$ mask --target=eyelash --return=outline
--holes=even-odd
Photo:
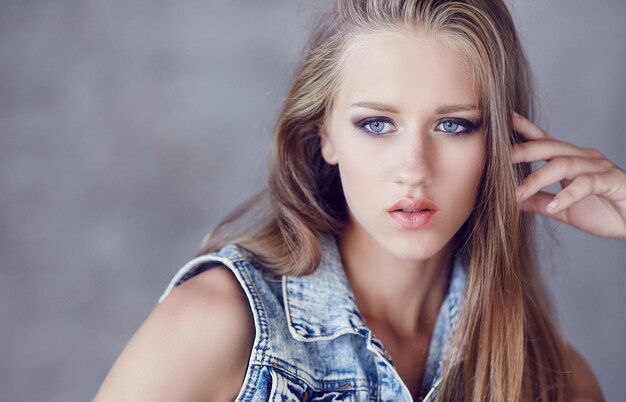
[[[465,128],[465,130],[457,133],[451,132],[447,132],[444,130],[436,130],[442,132],[445,136],[456,137],[470,134],[476,130],[480,125],[480,121],[475,123],[465,119],[455,118],[447,118],[439,121],[437,126],[447,122],[451,122]],[[378,133],[371,131],[366,128],[369,124],[376,122],[381,122],[393,125],[392,121],[385,117],[368,117],[356,123],[357,127],[358,127],[367,134],[374,137],[380,137],[389,133]]]

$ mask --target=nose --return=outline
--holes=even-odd
[[[436,157],[435,150],[430,137],[427,133],[405,133],[404,141],[399,142],[399,149],[397,155],[397,162],[396,183],[408,188],[410,190],[421,187],[426,187],[432,183],[433,173],[433,164]]]

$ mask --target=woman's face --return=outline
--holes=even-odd
[[[439,37],[427,37],[418,33],[389,32],[363,35],[353,41],[345,59],[342,80],[322,133],[322,154],[327,163],[337,164],[350,215],[350,229],[353,234],[375,240],[383,248],[402,259],[423,260],[430,258],[444,247],[467,219],[473,208],[485,159],[484,129],[480,122],[479,100],[464,53]],[[419,203],[423,198],[436,205]],[[426,207],[432,211],[413,212]]]

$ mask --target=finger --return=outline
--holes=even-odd
[[[614,187],[612,182],[616,175],[611,171],[598,173],[584,174],[579,176],[575,179],[566,187],[554,196],[554,199],[546,205],[546,210],[550,213],[555,213],[563,211],[575,203],[581,200],[585,197],[592,194],[599,195],[604,195],[610,193]]]
[[[540,161],[541,160],[550,160],[555,157],[560,156],[574,156],[598,159],[604,159],[604,156],[597,150],[590,148],[582,148],[566,142],[552,139],[546,139],[527,142],[513,145],[510,152],[513,163]]]
[[[562,210],[555,212],[548,212],[546,207],[554,198],[554,194],[549,193],[545,192],[538,192],[531,197],[521,202],[520,206],[523,211],[531,212],[540,214],[554,218],[562,222],[567,223],[567,218],[566,211]]]
[[[613,166],[609,161],[576,157],[556,157],[540,168],[536,170],[526,177],[517,189],[518,200],[523,200],[533,195],[543,188],[559,182],[565,187],[573,180],[583,174],[595,173],[607,171]]]
[[[547,132],[543,130],[538,127],[525,117],[515,112],[514,111],[512,120],[513,124],[513,129],[521,135],[523,139],[528,140],[546,139],[551,137]]]

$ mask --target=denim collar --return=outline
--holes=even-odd
[[[333,237],[327,236],[320,239],[322,258],[321,262],[317,269],[311,274],[303,276],[283,276],[282,281],[284,302],[290,334],[297,340],[304,341],[330,340],[344,334],[358,334],[367,337],[371,332],[358,310],[354,300],[354,296],[348,282],[337,246],[336,241]],[[465,273],[460,257],[455,259],[449,282],[448,292],[441,307],[437,321],[446,321],[445,329],[446,335],[455,323],[457,317],[465,280]]]
[[[329,340],[344,334],[357,334],[366,335],[369,330],[355,303],[353,293],[349,285],[334,238],[328,236],[320,239],[322,258],[320,264],[312,274],[301,276],[283,276],[283,293],[284,301],[290,333],[296,339],[302,341]]]

